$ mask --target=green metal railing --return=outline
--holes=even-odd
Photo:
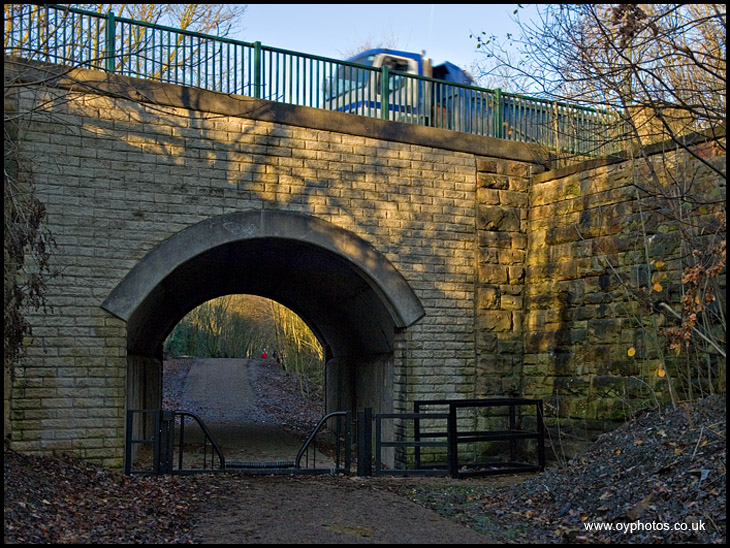
[[[46,62],[102,70],[127,76],[298,105],[344,112],[542,145],[557,151],[584,154],[606,153],[607,132],[613,121],[611,113],[584,107],[454,83],[393,71],[386,66],[378,68],[290,51],[237,40],[212,36],[119,17],[110,11],[106,15],[59,5],[10,4],[5,6],[4,54]]]

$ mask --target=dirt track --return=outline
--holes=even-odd
[[[221,477],[221,490],[227,491],[205,508],[197,521],[196,536],[202,543],[302,543],[447,544],[491,543],[492,539],[421,506],[398,494],[388,490],[388,485],[401,480],[389,480],[318,476],[276,477]]]
[[[400,490],[406,480],[321,476],[244,476],[227,474],[216,479],[208,503],[204,504],[196,520],[195,535],[204,543],[485,543],[490,539],[417,504],[390,489],[394,482]],[[287,383],[277,368],[261,360],[200,360],[191,360],[187,375],[177,378],[179,407],[200,414],[221,445],[227,460],[250,460],[255,461],[292,460],[300,444],[301,436],[281,424],[287,413],[294,415],[303,413],[294,393],[278,394],[278,401],[270,401],[276,396],[273,392]]]
[[[250,360],[234,359],[196,359],[191,362],[185,381],[183,395],[185,404],[192,408],[207,422],[233,423],[238,422],[255,422],[259,419],[255,412],[255,395],[249,380],[249,370]]]

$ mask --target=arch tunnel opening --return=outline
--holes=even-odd
[[[289,309],[275,301],[251,295],[227,295],[206,302],[189,312],[175,327],[165,341],[162,379],[163,409],[168,411],[183,410],[200,417],[223,452],[229,466],[247,462],[250,469],[256,463],[290,463],[324,414],[324,369],[323,350],[317,338],[302,319]],[[202,467],[200,448],[204,435],[196,423],[187,420],[184,459],[186,467]],[[319,434],[311,451],[317,450],[316,462],[336,464],[321,451],[323,446],[332,447],[331,430]],[[134,469],[150,469],[152,456],[149,447],[135,458]],[[175,437],[181,436],[178,415]]]
[[[231,294],[209,300],[190,311],[173,329],[164,342],[163,353],[166,358],[220,358],[253,359],[262,358],[278,365],[281,369],[303,377],[300,384],[302,394],[322,394],[324,350],[319,339],[307,324],[294,312],[276,301],[253,295]]]
[[[392,412],[395,398],[394,379],[396,335],[422,317],[424,312],[417,298],[405,280],[390,262],[367,242],[348,231],[313,217],[276,211],[248,211],[214,217],[190,227],[172,236],[146,255],[129,273],[102,305],[106,310],[127,321],[127,409],[161,408],[163,342],[181,319],[191,310],[210,299],[231,294],[257,295],[280,303],[300,316],[313,331],[324,347],[325,379],[324,411],[353,411],[370,406],[376,412]]]

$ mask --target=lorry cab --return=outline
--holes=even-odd
[[[474,85],[473,81],[463,69],[447,61],[434,67],[430,58],[426,57],[425,51],[414,53],[383,48],[367,50],[347,60],[351,62],[379,68],[386,66],[391,70],[445,81],[468,85]]]
[[[456,65],[446,62],[435,67],[424,52],[416,53],[380,48],[365,51],[350,58],[336,69],[336,73],[325,80],[325,102],[328,109],[400,121],[430,125],[434,118],[445,109],[447,95],[454,92],[434,84],[433,79],[460,84],[473,85],[471,78]],[[385,66],[388,70],[388,82],[385,90],[380,79]],[[418,78],[404,77],[404,73]],[[387,88],[387,98],[382,96]],[[387,116],[383,111],[387,108]]]
[[[361,53],[349,59],[350,62],[371,66],[378,69],[386,65],[390,70],[421,76],[431,77],[432,73],[431,60],[425,56],[425,52],[417,53],[413,53],[388,49],[373,49]]]

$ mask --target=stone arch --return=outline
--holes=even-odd
[[[231,293],[250,293],[273,299],[296,311],[313,329],[327,349],[327,408],[353,408],[367,405],[389,410],[392,404],[392,375],[395,332],[415,323],[425,312],[407,282],[389,260],[363,239],[346,230],[312,216],[272,210],[252,210],[212,217],[173,235],[147,254],[125,277],[102,304],[103,308],[127,322],[127,350],[129,363],[161,363],[163,340],[183,316],[198,304],[215,297]],[[137,395],[129,396],[127,401],[144,399],[146,407],[153,403],[139,393],[157,393],[156,389],[127,387]],[[133,370],[140,367],[130,365],[130,377],[149,377]]]

